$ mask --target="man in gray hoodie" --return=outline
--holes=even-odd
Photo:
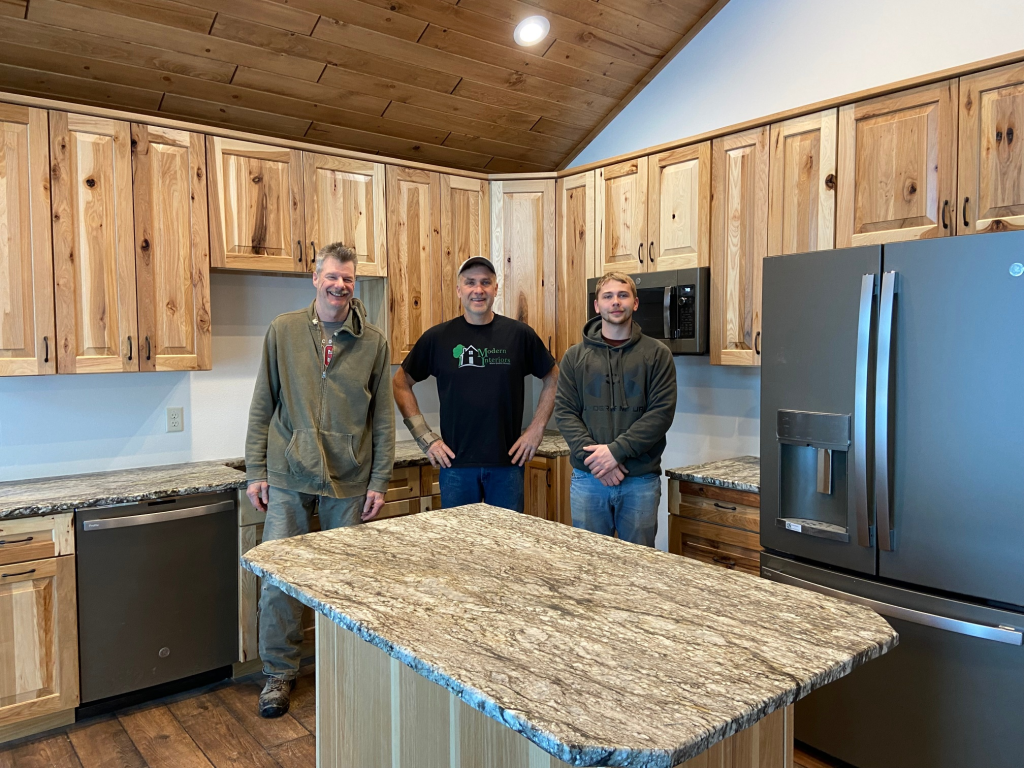
[[[673,420],[676,401],[676,379],[673,358],[665,344],[644,335],[632,316],[639,304],[635,285],[630,276],[612,271],[598,280],[594,309],[600,314],[585,325],[582,342],[571,347],[562,358],[554,413],[559,430],[569,445],[573,470],[570,493],[573,526],[608,535],[618,532],[619,539],[654,547],[661,490],[661,456],[666,444],[665,436]]]

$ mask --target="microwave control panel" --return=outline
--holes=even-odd
[[[691,284],[678,286],[678,338],[687,339],[695,339],[696,331],[696,305],[695,301],[696,285]]]

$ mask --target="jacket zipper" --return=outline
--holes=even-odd
[[[326,455],[323,449],[322,431],[322,427],[325,393],[327,369],[324,363],[323,349],[317,348],[318,357],[322,367],[322,373],[319,397],[319,402],[317,426],[317,435],[318,447],[321,457],[321,468],[320,495],[324,494],[327,480],[326,473]],[[320,332],[320,328],[318,327],[318,336]]]

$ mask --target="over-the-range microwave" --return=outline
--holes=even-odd
[[[639,323],[645,335],[661,340],[675,354],[690,354],[699,355],[708,353],[709,283],[709,267],[696,267],[686,269],[630,274],[637,287],[640,308],[634,313],[634,320]],[[588,280],[588,318],[596,317],[594,306],[597,277]]]

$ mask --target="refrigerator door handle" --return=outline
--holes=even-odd
[[[894,551],[892,517],[890,505],[889,442],[889,428],[892,405],[891,371],[893,344],[892,335],[895,316],[895,296],[897,292],[897,272],[885,272],[882,277],[879,311],[875,403],[875,423],[874,470],[876,514],[879,546],[882,551]]]
[[[1024,641],[1024,634],[1010,627],[984,625],[915,610],[862,597],[794,577],[776,570],[762,567],[762,575],[769,580],[788,585],[801,588],[831,597],[870,608],[880,615],[959,634],[1017,646],[1021,646]]]
[[[865,274],[862,278],[858,319],[858,335],[855,383],[854,464],[855,504],[857,530],[857,541],[860,546],[867,547],[872,546],[868,500],[868,447],[867,426],[868,420],[869,358],[872,334],[873,304],[876,287],[876,274]]]

